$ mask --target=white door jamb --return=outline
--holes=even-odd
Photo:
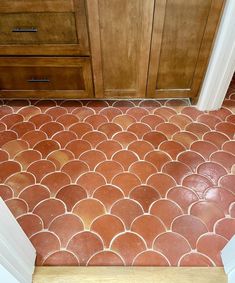
[[[213,50],[211,56],[206,74],[201,90],[197,106],[198,110],[207,111],[216,110],[221,107],[230,83],[235,70],[235,4],[235,0],[227,0],[225,6],[220,25],[218,31]]]

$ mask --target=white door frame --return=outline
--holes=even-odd
[[[209,63],[204,81],[201,90],[199,98],[197,105],[197,109],[205,111],[208,110],[216,110],[221,107],[230,83],[233,75],[235,71],[235,0],[227,0],[225,6],[220,25],[215,42],[211,57]]]
[[[32,283],[32,275],[34,271],[34,266],[36,255],[35,249],[12,214],[0,196],[0,282],[9,283]]]
[[[224,267],[225,272],[228,276],[228,282],[230,283],[234,283],[235,281],[235,259],[234,255],[235,243],[235,235],[234,235],[224,248],[221,253],[221,256]]]

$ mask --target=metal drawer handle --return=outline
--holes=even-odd
[[[13,28],[12,31],[13,32],[38,32],[38,29],[34,27],[29,28],[15,27],[17,28]]]
[[[37,79],[33,78],[27,81],[30,83],[48,83],[51,81],[47,78]]]

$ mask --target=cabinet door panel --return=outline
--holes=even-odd
[[[150,66],[148,86],[148,97],[192,97],[196,96],[200,87],[207,63],[219,19],[224,0],[156,0],[153,38],[150,59]]]
[[[95,82],[96,97],[144,97],[146,89],[147,77],[149,58],[154,4],[154,0],[87,0],[88,10],[88,16],[90,36],[92,56],[93,70]]]

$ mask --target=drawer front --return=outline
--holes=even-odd
[[[6,13],[37,12],[44,12],[46,11],[51,12],[55,12],[74,11],[74,1],[81,1],[79,0],[6,0],[0,0],[0,13]]]
[[[0,95],[3,97],[47,97],[43,92],[50,93],[48,97],[56,97],[60,98],[65,97],[70,97],[69,93],[71,93],[71,97],[83,98],[84,97],[93,97],[93,91],[91,70],[89,58],[0,58]]]
[[[8,13],[0,14],[0,44],[8,45],[27,44],[77,44],[78,42],[76,31],[75,14],[71,12],[61,13],[54,13]]]
[[[86,8],[86,0],[4,0],[0,0],[0,56],[86,56],[90,56],[90,52],[88,36]]]

